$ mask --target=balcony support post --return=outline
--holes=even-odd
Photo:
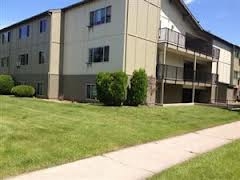
[[[195,87],[196,77],[197,63],[197,57],[195,53],[194,58],[194,60],[193,73],[194,71],[193,75],[193,79],[192,94],[192,103],[196,102],[195,101],[195,97],[196,85]]]
[[[163,60],[162,62],[163,66],[163,75],[161,85],[161,97],[160,104],[163,105],[164,105],[164,101],[165,89],[165,71],[166,67],[165,69],[166,62],[167,48],[167,43],[164,44]]]

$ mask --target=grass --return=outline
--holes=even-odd
[[[64,104],[48,102],[42,100],[32,99],[23,99],[6,96],[0,96],[0,178],[15,175],[22,173],[69,162],[134,145],[148,142],[193,131],[234,121],[240,119],[239,112],[231,112],[226,110],[215,108],[201,106],[183,107],[171,107],[167,108],[157,107],[141,107],[137,108],[131,107],[106,107],[98,105],[82,104]]]
[[[187,162],[181,165],[176,166],[167,170],[162,173],[151,178],[151,180],[176,180],[174,179],[183,180],[238,180],[240,176],[239,166],[240,158],[240,140],[233,143],[225,146],[214,151],[198,157]]]

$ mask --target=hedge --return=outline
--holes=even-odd
[[[0,75],[0,94],[4,95],[8,95],[11,94],[11,90],[14,86],[14,82],[13,78],[9,75]]]
[[[32,86],[22,85],[18,85],[20,86],[16,86],[12,88],[11,93],[17,97],[33,97],[35,94],[35,90]]]
[[[128,105],[133,106],[137,106],[145,103],[147,95],[148,80],[147,75],[145,71],[146,70],[141,69],[138,71],[134,71],[131,81],[130,87],[128,87],[127,104]]]
[[[99,73],[97,76],[96,84],[97,88],[97,97],[99,101],[106,105],[115,106],[121,106],[126,99],[127,95],[127,84],[128,78],[125,72],[117,72],[115,73]]]

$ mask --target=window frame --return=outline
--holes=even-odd
[[[39,51],[38,58],[39,56],[38,61],[38,63],[41,64],[45,64],[46,55],[44,51]]]
[[[47,19],[41,19],[39,23],[39,30],[40,34],[47,32]]]
[[[43,96],[44,95],[44,82],[43,81],[38,81],[36,82],[36,94],[37,96]],[[40,84],[41,86],[39,86]],[[40,89],[39,87],[41,87]],[[39,90],[41,90],[39,91]],[[40,91],[41,91],[41,92]],[[40,93],[39,93],[40,92]]]
[[[109,6],[102,8],[94,10],[95,11],[90,11],[89,16],[90,20],[89,23],[89,27],[92,27],[104,24],[110,23],[112,19],[112,6]]]
[[[9,43],[11,40],[11,31],[8,31],[1,34],[1,43],[4,44]]]
[[[109,62],[110,60],[110,46],[108,45],[105,46],[93,48],[89,48],[89,58],[88,63],[100,63]],[[102,50],[101,59],[101,61],[97,61],[95,60],[96,56],[95,52],[100,50]]]
[[[19,30],[19,39],[26,39],[30,37],[30,25],[24,25],[20,27]]]
[[[97,84],[91,83],[86,83],[85,87],[86,89],[86,100],[93,100],[91,101],[96,100],[97,100],[97,92],[96,85]],[[91,89],[92,90],[94,90],[90,88],[94,87],[95,89],[95,93],[96,93],[94,96],[92,91],[91,93]],[[90,90],[90,91],[90,92],[87,91]],[[90,89],[87,88],[89,87]],[[90,95],[89,97],[87,96]]]
[[[2,57],[0,60],[1,62],[0,63],[2,68],[7,67],[9,67],[9,58],[10,60],[9,56],[5,56],[7,57]]]
[[[19,57],[19,62],[20,66],[24,66],[29,65],[29,56],[26,52],[26,54],[20,54]]]

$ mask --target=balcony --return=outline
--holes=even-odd
[[[172,30],[167,28],[162,28],[164,29],[160,29],[160,37],[159,42],[162,43],[166,43],[182,48],[205,55],[218,60],[220,56],[220,49],[213,47],[212,43],[209,42],[199,38],[192,35],[188,34],[185,35]]]
[[[189,83],[187,82],[193,83],[193,82],[199,85],[213,85],[217,84],[218,80],[218,75],[198,70],[194,72],[193,70],[190,71],[185,69],[182,67],[178,67],[160,64],[158,64],[157,67],[157,79],[160,80],[164,80],[174,82],[175,84],[180,83],[184,84]],[[195,79],[194,81],[194,77],[195,75]]]

